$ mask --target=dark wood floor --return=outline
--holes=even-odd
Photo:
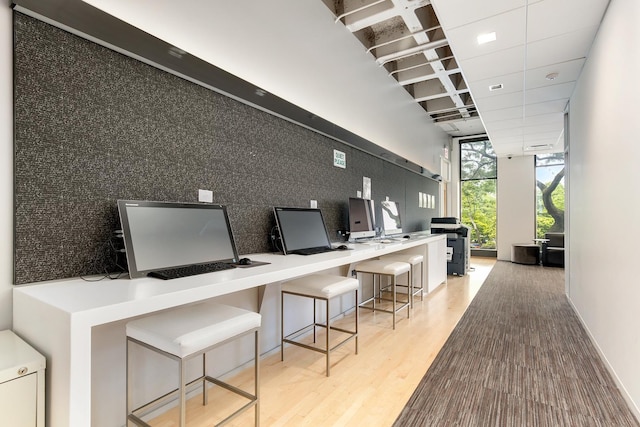
[[[568,302],[564,292],[564,269],[528,266],[499,261],[440,352],[393,426],[419,426],[631,426],[636,427],[640,425],[629,409]]]

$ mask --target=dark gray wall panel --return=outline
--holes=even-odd
[[[308,206],[310,198],[318,200],[333,239],[338,229],[347,229],[347,199],[362,188],[362,176],[371,177],[374,201],[388,196],[403,203],[407,231],[427,228],[434,210],[418,209],[417,191],[437,194],[437,182],[371,155],[70,34],[16,12],[15,19],[15,284],[93,274],[97,265],[113,270],[112,254],[106,244],[119,223],[115,201],[119,198],[195,202],[198,188],[213,190],[215,202],[227,205],[240,254],[269,251],[268,236],[273,223],[272,206]],[[347,169],[332,167],[333,148],[347,153]]]

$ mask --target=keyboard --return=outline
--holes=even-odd
[[[310,248],[300,249],[293,251],[289,252],[292,254],[306,255],[310,255],[328,252],[330,252],[336,250],[330,247],[316,247],[314,248]]]
[[[159,278],[165,280],[186,277],[201,274],[231,269],[235,268],[234,265],[222,262],[214,262],[216,263],[199,264],[160,270],[148,273],[148,276]]]

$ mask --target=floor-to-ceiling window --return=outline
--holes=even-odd
[[[546,232],[564,232],[565,197],[564,186],[564,170],[565,162],[563,153],[536,155],[536,233],[538,238],[542,238]]]
[[[460,141],[460,170],[461,192],[461,222],[469,227],[471,248],[496,250],[496,230],[497,226],[496,203],[497,159],[490,142],[487,138]]]

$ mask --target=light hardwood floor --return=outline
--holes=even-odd
[[[353,341],[332,353],[331,376],[327,378],[324,373],[325,361],[324,355],[293,346],[286,346],[285,361],[281,363],[279,350],[272,352],[261,359],[261,426],[314,426],[391,426],[479,289],[495,263],[495,258],[471,258],[472,271],[464,277],[449,276],[448,283],[439,287],[422,301],[418,298],[409,320],[403,313],[399,315],[395,332],[391,327],[391,315],[386,313],[373,313],[368,310],[360,310],[360,328],[359,355],[354,355]],[[234,407],[243,404],[241,400],[219,395],[212,389],[207,406],[202,406],[200,397],[189,400],[187,420],[190,427],[211,426]],[[152,426],[171,427],[176,426],[176,411],[172,410],[150,422]],[[253,372],[251,368],[229,381],[248,390],[252,387]],[[232,426],[253,426],[253,410],[249,410],[228,424]],[[349,314],[344,320],[349,328]]]

